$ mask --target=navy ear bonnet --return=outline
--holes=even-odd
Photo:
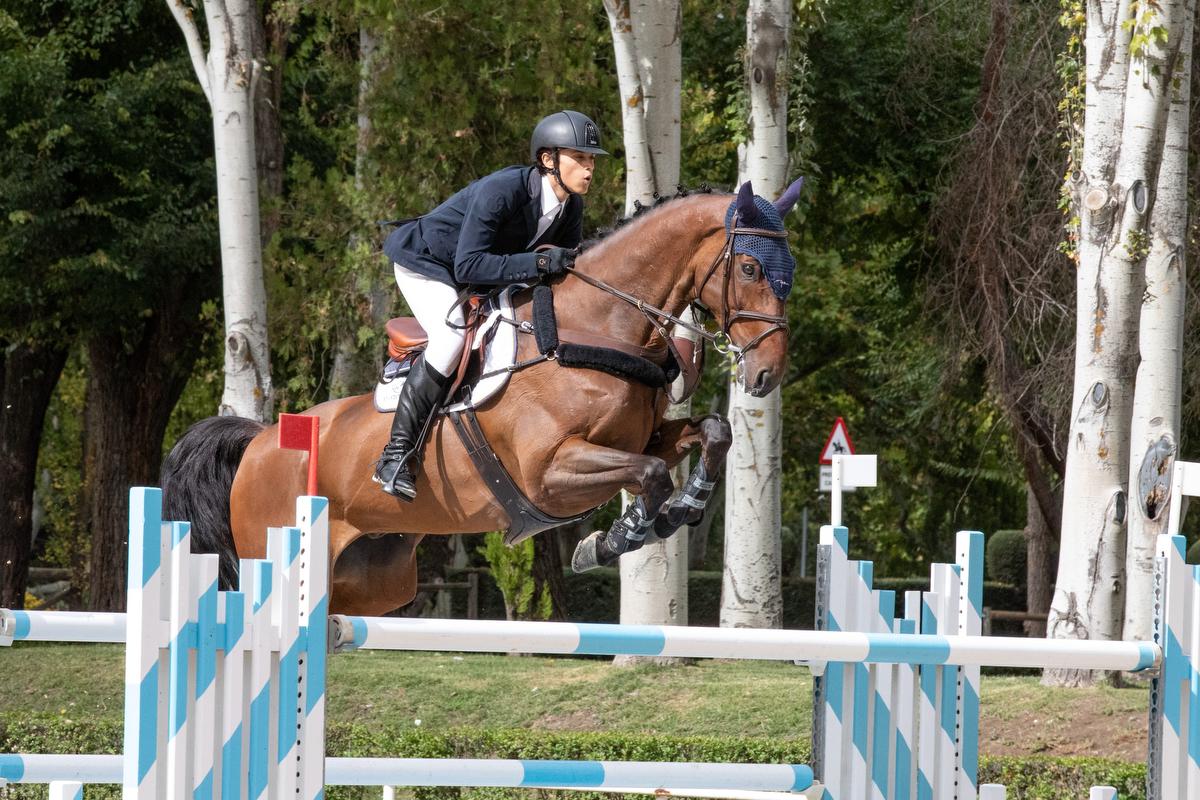
[[[795,262],[785,238],[771,238],[738,233],[734,242],[734,253],[751,256],[760,264],[773,294],[780,299],[786,299],[791,289],[795,270]],[[725,227],[727,234],[731,229],[734,216],[738,211],[738,227],[749,228],[761,228],[774,231],[784,231],[781,212],[772,202],[753,194],[748,181],[728,208],[725,218]],[[753,210],[748,205],[752,196]]]

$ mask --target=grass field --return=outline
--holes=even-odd
[[[328,704],[330,719],[395,730],[409,726],[435,731],[462,725],[543,730],[634,732],[681,736],[702,735],[806,739],[811,729],[811,681],[807,670],[787,663],[708,661],[677,667],[614,668],[608,660],[360,651],[331,658]],[[1103,755],[1131,761],[1145,759],[1146,688],[1066,690],[1042,687],[1034,675],[1027,677],[985,676],[982,685],[982,753],[993,755]],[[79,720],[121,721],[123,710],[123,648],[118,646],[37,644],[0,649],[0,713],[49,713]]]

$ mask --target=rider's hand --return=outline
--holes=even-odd
[[[536,266],[539,274],[547,276],[555,276],[562,273],[575,264],[576,254],[574,250],[558,247],[553,247],[537,253]]]

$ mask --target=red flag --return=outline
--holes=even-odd
[[[317,470],[319,418],[315,416],[283,413],[279,417],[279,448],[308,451],[309,455],[307,490],[308,496],[317,496]]]

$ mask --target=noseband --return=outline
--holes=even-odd
[[[786,317],[739,310],[731,312],[729,300],[734,246],[738,235],[747,235],[783,239],[788,235],[785,231],[737,227],[735,217],[733,226],[728,233],[722,249],[707,270],[690,303],[692,307],[707,316],[714,316],[700,298],[705,287],[721,264],[725,266],[722,282],[721,331],[715,334],[698,325],[693,324],[652,305],[601,280],[585,274],[572,267],[567,270],[576,277],[634,306],[645,315],[659,335],[673,348],[670,337],[664,326],[664,322],[669,322],[710,342],[719,353],[733,352],[737,362],[741,362],[747,353],[771,335],[780,331],[786,334],[790,330]],[[732,325],[741,320],[768,322],[772,325],[741,348],[733,345],[729,336]]]

